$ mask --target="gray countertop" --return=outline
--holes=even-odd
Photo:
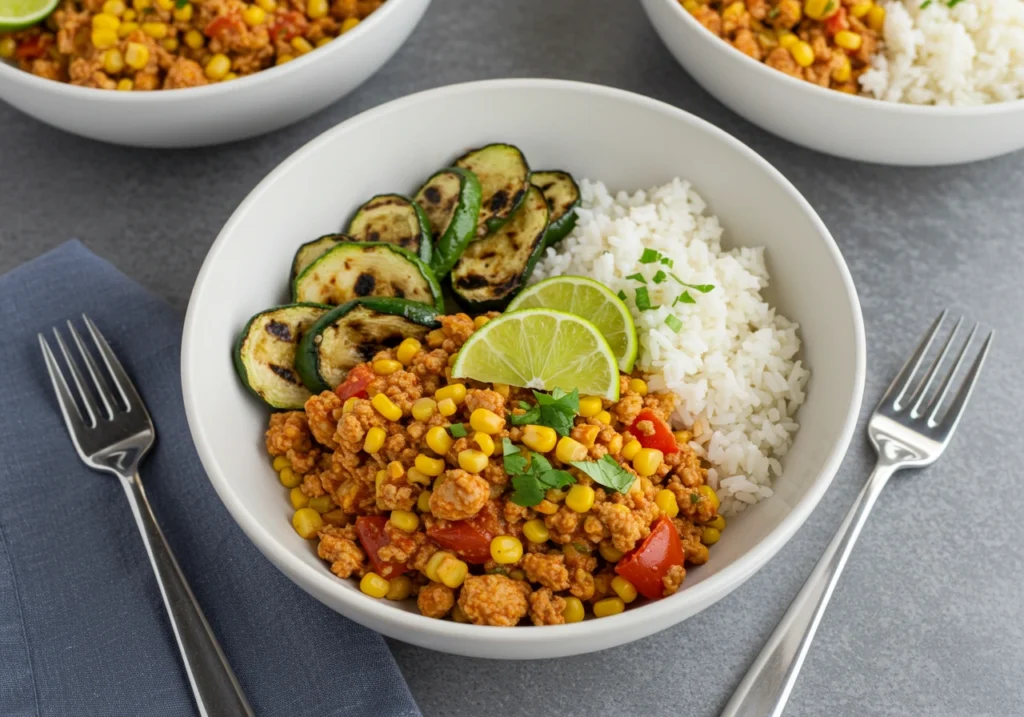
[[[0,103],[0,273],[74,236],[183,310],[195,275],[212,240],[237,203],[276,164],[318,133],[363,110],[412,92],[458,81],[511,76],[549,76],[606,84],[653,96],[701,116],[743,140],[780,169],[806,196],[832,231],[850,266],[863,305],[868,341],[868,377],[864,405],[867,412],[927,324],[947,304],[997,328],[997,343],[967,415],[945,458],[926,473],[899,475],[886,490],[855,549],[790,701],[786,716],[872,715],[919,717],[1024,715],[1024,476],[1021,469],[1024,439],[1014,421],[1024,400],[1018,357],[1024,355],[1022,266],[1024,262],[1024,152],[973,165],[938,169],[896,169],[852,163],[803,150],[769,135],[731,113],[696,85],[661,46],[637,4],[615,0],[436,0],[412,38],[381,71],[353,94],[311,119],[272,135],[218,148],[168,152],[147,151],[103,145],[57,132]],[[775,559],[733,594],[675,628],[615,650],[561,660],[507,663],[448,656],[392,641],[393,650],[425,715],[716,715],[812,568],[868,473],[874,456],[860,432],[833,485],[805,525]]]

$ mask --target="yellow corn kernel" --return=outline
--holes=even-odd
[[[617,575],[611,579],[611,588],[622,601],[627,604],[631,603],[636,599],[638,594],[634,585],[628,580],[621,576]]]
[[[300,536],[306,539],[310,539],[314,538],[322,527],[323,523],[320,513],[310,507],[305,507],[295,511],[292,520],[293,527]]]
[[[309,503],[309,497],[298,487],[293,487],[289,493],[289,499],[292,506],[296,510],[307,507]]]
[[[468,573],[468,564],[461,560],[453,557],[444,561],[436,568],[436,572],[442,583],[448,587],[454,589],[460,587],[463,583]]]
[[[445,551],[438,551],[430,557],[423,571],[429,579],[435,582],[441,582],[436,569],[444,562],[449,559],[454,557],[452,554]]]
[[[145,68],[149,61],[149,51],[147,47],[141,43],[129,42],[124,53],[125,62],[134,69],[139,70]]]
[[[373,362],[372,367],[375,373],[378,375],[384,376],[392,374],[403,368],[403,367],[400,361],[388,359],[381,359]]]
[[[428,447],[437,454],[443,456],[449,451],[453,443],[452,439],[444,427],[434,426],[427,431],[425,438]]]
[[[414,419],[421,422],[425,422],[433,416],[437,408],[436,402],[430,398],[421,398],[414,402],[411,410],[411,414]]]
[[[352,412],[359,399],[353,396],[348,398],[344,401],[342,409],[343,415]]]
[[[386,470],[388,475],[393,479],[401,478],[405,471],[404,467],[400,461],[395,460],[388,463]]]
[[[740,1],[729,4],[722,12],[722,20],[737,20],[746,10],[745,4]]]
[[[278,456],[273,459],[272,465],[275,471],[279,472],[285,468],[290,468],[291,464],[289,460],[286,456]]]
[[[431,348],[439,348],[447,338],[446,334],[444,333],[443,329],[436,329],[431,331],[426,335],[427,345]]]
[[[309,499],[308,503],[308,507],[312,508],[322,515],[323,514],[329,511],[334,507],[330,497],[331,496],[325,495],[312,498]]]
[[[674,493],[666,488],[658,492],[655,497],[655,503],[664,515],[670,518],[675,518],[679,512],[679,508],[677,500]]]
[[[593,608],[594,615],[599,618],[614,615],[623,612],[625,608],[625,604],[622,598],[618,597],[608,597],[594,603]]]
[[[346,525],[350,522],[350,517],[339,508],[334,509],[322,514],[322,519],[325,524],[328,525],[339,527]]]
[[[495,445],[493,438],[489,434],[481,432],[476,432],[473,436],[473,440],[477,445],[482,453],[488,456],[494,455]]]
[[[441,458],[433,458],[423,454],[418,454],[415,459],[415,468],[428,476],[435,477],[441,475],[445,469],[445,461]]]
[[[569,436],[564,436],[559,439],[555,449],[555,454],[556,458],[564,463],[568,463],[574,461],[581,461],[585,459],[588,452],[586,447]]]
[[[231,61],[227,56],[221,53],[217,53],[212,56],[205,65],[204,73],[207,78],[212,81],[219,81],[231,70]]]
[[[436,391],[434,397],[439,402],[447,398],[451,399],[457,404],[462,404],[466,397],[466,389],[465,385],[456,383],[441,388]]]
[[[544,426],[529,424],[523,427],[521,442],[532,450],[541,453],[546,453],[551,451],[555,448],[558,437],[554,429]]]
[[[127,37],[132,33],[139,29],[138,23],[126,20],[121,23],[117,30],[117,35],[121,40]]]
[[[121,23],[120,17],[114,14],[100,13],[93,16],[91,21],[93,29],[98,29],[117,30]]]
[[[648,391],[647,383],[643,379],[637,378],[632,378],[629,382],[629,390],[638,394],[643,397],[647,395]]]
[[[815,20],[824,20],[837,12],[842,5],[836,0],[805,0],[803,11],[805,15]]]
[[[579,399],[579,415],[586,418],[596,416],[602,409],[602,401],[600,397],[590,396],[584,396]]]
[[[695,12],[702,5],[696,0],[681,0],[681,4],[684,9],[691,14]]]
[[[458,457],[459,466],[464,470],[470,473],[481,473],[488,464],[488,457],[483,452],[472,449],[466,449],[459,452]]]
[[[584,619],[585,611],[583,604],[579,598],[570,596],[565,598],[565,603],[562,614],[566,624],[580,622]]]
[[[0,58],[9,59],[13,57],[17,49],[17,43],[12,36],[6,36],[0,39]]]
[[[506,420],[488,409],[484,408],[477,408],[471,414],[469,423],[473,430],[490,435],[500,433],[504,426]]]
[[[173,12],[173,16],[176,21],[184,22],[188,22],[192,19],[194,11],[193,5],[190,3],[180,7],[176,7]]]
[[[184,39],[187,46],[193,49],[201,49],[205,43],[205,39],[201,33],[193,29],[186,32]]]
[[[255,4],[256,4],[269,13],[274,12],[277,8],[277,4],[276,0],[255,0]]]
[[[296,37],[291,40],[291,45],[298,55],[306,54],[314,49],[311,43],[303,37]]]
[[[475,329],[479,329],[483,327],[487,323],[491,320],[489,317],[482,315],[475,317],[473,322]]]
[[[860,49],[862,42],[862,36],[858,33],[846,30],[842,30],[835,33],[834,40],[837,45],[843,49],[851,52]]]
[[[384,598],[387,594],[390,588],[390,582],[376,573],[372,572],[368,572],[360,581],[360,589],[363,593],[375,598]]]
[[[589,511],[594,504],[595,496],[595,491],[591,487],[578,484],[574,484],[570,489],[565,499],[565,505],[574,511],[580,513],[585,513]]]
[[[552,503],[560,503],[564,501],[568,491],[564,489],[548,489],[545,493],[545,498]]]
[[[442,416],[448,417],[452,415],[458,410],[455,401],[450,398],[445,398],[438,401],[437,405],[438,411]]]
[[[549,529],[542,519],[534,519],[526,522],[523,526],[523,534],[526,539],[533,543],[544,543],[548,541],[550,537],[550,533]]]
[[[120,0],[107,0],[103,4],[101,9],[104,14],[119,16],[123,15],[126,9],[125,3]]]
[[[620,454],[623,444],[623,439],[620,434],[616,434],[607,444],[608,453],[612,455]]]
[[[276,60],[274,65],[282,65],[294,60],[294,56],[287,54],[279,55]]]
[[[844,83],[850,81],[852,74],[852,70],[849,58],[845,55],[839,55],[840,65],[832,70],[832,79],[837,82]]]
[[[428,490],[423,490],[420,494],[417,500],[417,509],[422,513],[430,513],[429,500],[432,492]]]
[[[425,486],[429,486],[431,482],[431,476],[424,473],[415,467],[410,467],[407,473],[407,480],[411,483]]]
[[[810,44],[804,41],[799,41],[788,48],[792,56],[799,66],[804,67],[809,67],[814,62],[814,52]]]
[[[496,383],[493,386],[493,390],[503,397],[507,399],[510,394],[510,387],[508,384]]]
[[[849,12],[851,16],[859,19],[864,17],[870,10],[874,3],[869,0],[863,0],[855,3],[849,7]]]
[[[546,499],[532,507],[536,512],[547,515],[554,515],[558,510],[558,504]]]
[[[179,47],[180,41],[175,37],[167,37],[160,40],[160,43],[163,48],[169,52],[175,52]],[[235,73],[230,73],[223,79],[229,79],[229,76]]]
[[[132,21],[136,19],[137,13],[134,9],[128,8],[121,14],[122,21]]]
[[[97,28],[92,31],[91,38],[93,46],[97,49],[107,49],[116,45],[118,40],[116,30],[105,28]]]
[[[701,543],[708,546],[717,543],[721,536],[720,530],[707,526],[702,527],[701,539]]]
[[[471,621],[469,617],[461,607],[456,602],[451,611],[452,620],[457,623],[468,623]]]
[[[170,11],[174,8],[176,4],[176,0],[154,0],[156,6],[165,11]]]
[[[639,452],[643,447],[639,440],[633,439],[622,448],[621,455],[625,460],[632,460]]]
[[[886,12],[885,8],[878,5],[872,5],[872,6],[867,13],[867,23],[870,28],[876,32],[882,32],[886,16]]]
[[[522,558],[523,552],[523,546],[520,540],[514,536],[500,535],[492,539],[490,546],[491,557],[499,564],[511,564],[516,563]]]
[[[166,23],[158,22],[145,22],[141,24],[142,31],[147,35],[158,40],[166,37],[168,33],[168,27]]]
[[[263,24],[266,20],[267,14],[264,9],[257,5],[249,5],[242,11],[242,18],[246,25],[253,27]]]
[[[365,436],[363,446],[363,450],[372,455],[378,453],[383,446],[386,438],[386,432],[382,427],[370,427]]]
[[[622,558],[624,554],[623,552],[614,547],[614,545],[608,541],[602,541],[599,546],[599,553],[608,563],[615,563]]]
[[[720,505],[720,500],[713,488],[707,485],[702,485],[697,488],[698,493],[712,504],[716,513]]]
[[[329,4],[328,0],[307,0],[306,9],[306,13],[310,19],[318,19],[326,17],[329,12]]]
[[[726,522],[725,518],[720,515],[717,515],[709,521],[705,522],[704,525],[715,529],[720,531],[724,530],[726,526]]]
[[[402,510],[392,510],[389,520],[392,525],[401,530],[407,533],[411,533],[415,532],[419,525],[419,516],[414,512]]]
[[[677,443],[685,445],[691,441],[693,437],[691,432],[686,430],[674,431],[673,435],[677,442]]]
[[[341,28],[341,32],[345,33],[351,30],[359,24],[360,20],[354,17],[349,17],[342,22]]]
[[[279,475],[279,479],[282,485],[287,488],[292,488],[301,484],[303,479],[301,475],[294,472],[289,466],[280,471]]]
[[[132,0],[132,6],[137,12],[141,12],[146,9],[152,6],[152,0]]]
[[[379,495],[380,488],[387,474],[385,470],[379,470],[375,475],[375,495]]]
[[[447,366],[451,367],[455,364],[458,358],[458,354],[456,353],[457,354],[452,354],[448,357],[447,362]]]
[[[606,410],[602,410],[594,417],[596,420],[605,425],[611,425],[612,419],[610,413]]]
[[[131,91],[134,86],[133,80],[125,78],[118,81],[116,89],[120,91]]]
[[[408,366],[416,355],[422,348],[422,344],[415,338],[410,337],[403,340],[396,350],[396,358],[404,365]]]
[[[663,458],[663,454],[661,450],[650,448],[642,448],[632,460],[632,464],[635,471],[642,477],[648,477],[654,475],[662,464]]]
[[[400,575],[393,578],[389,581],[389,588],[385,596],[386,599],[394,601],[404,600],[410,596],[412,588],[412,582],[409,576],[405,575]]]
[[[402,415],[402,410],[395,404],[384,393],[377,393],[370,401],[373,406],[382,416],[390,421],[397,421],[401,419]]]
[[[795,34],[787,30],[788,31],[779,31],[778,36],[778,42],[781,47],[785,49],[788,49],[800,41],[799,37]]]

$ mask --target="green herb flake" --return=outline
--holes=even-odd
[[[924,9],[928,7],[932,4],[932,0],[926,0],[920,5],[920,9]]]
[[[635,476],[623,468],[614,458],[607,454],[597,461],[575,461],[570,464],[583,472],[600,485],[622,493],[627,492],[633,483]]]
[[[189,0],[176,0],[175,5],[176,9],[182,9],[188,5],[189,4]]]
[[[461,423],[457,423],[451,425],[449,429],[451,435],[455,438],[461,438],[467,436],[467,431],[465,425]]]
[[[684,291],[682,294],[677,297],[673,303],[673,307],[674,306],[679,303],[692,304],[696,303],[692,296],[690,295],[688,291]]]
[[[503,441],[503,449],[505,469],[512,477],[513,495],[509,498],[512,502],[525,507],[535,506],[544,499],[545,491],[551,489],[560,489],[575,483],[575,478],[566,471],[552,468],[550,463],[544,456],[532,451],[528,452],[529,457],[523,456],[520,450],[506,437]]]
[[[519,407],[525,410],[530,410],[532,407],[528,402],[524,401],[519,401],[518,404]]]
[[[510,498],[513,503],[525,507],[532,507],[544,500],[544,491],[537,479],[531,475],[517,475],[512,478],[512,485],[514,490]]]
[[[674,262],[671,258],[667,257],[663,257],[659,260],[661,264],[666,266],[671,270],[674,266]]]
[[[701,498],[698,493],[690,493],[689,497],[691,504],[696,504],[700,502]]]
[[[951,0],[947,3],[947,7],[952,8],[959,4],[959,3],[963,1],[964,0]]]
[[[579,395],[578,388],[569,393],[556,387],[550,395],[534,392],[539,408],[539,418],[537,423],[552,428],[561,435],[568,436],[572,429],[574,419],[579,409]]]
[[[519,407],[527,411],[523,414],[510,414],[509,419],[511,424],[517,426],[536,423],[540,420],[541,410],[539,405],[530,406],[526,401],[519,401]]]
[[[627,300],[627,296],[624,290],[620,290],[617,294],[618,298],[623,301],[625,302]]]
[[[683,325],[682,321],[677,317],[673,315],[667,315],[664,322],[675,334],[679,332]]]
[[[639,273],[635,273],[624,278],[628,279],[633,280],[638,282],[642,284],[646,284],[647,283],[646,279],[643,275]]]
[[[507,474],[515,476],[525,474],[528,469],[528,461],[527,457],[523,455],[519,447],[514,444],[507,437],[503,439],[503,466]]]
[[[777,6],[770,9],[767,15],[768,19],[773,19],[779,15],[781,11],[779,7]]]
[[[673,273],[670,275],[676,282],[685,287],[691,288],[705,294],[710,292],[716,287],[712,284],[706,284],[696,285],[685,282]]]
[[[656,305],[652,305],[648,291],[646,287],[641,287],[635,290],[635,301],[637,309],[641,311],[645,311],[658,308]]]
[[[653,283],[660,284],[664,282],[667,278],[667,274],[663,271],[659,270],[652,279]]]
[[[639,261],[644,264],[654,263],[660,260],[661,256],[660,252],[649,248],[645,248]]]

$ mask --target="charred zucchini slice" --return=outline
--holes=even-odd
[[[532,173],[530,179],[532,185],[540,189],[549,207],[550,213],[549,225],[545,237],[545,246],[551,246],[562,240],[574,227],[576,223],[575,209],[580,204],[580,191],[572,176],[568,173],[560,170],[546,170]]]
[[[468,170],[454,167],[441,170],[428,179],[413,199],[425,212],[432,227],[435,246],[431,266],[438,278],[443,278],[451,269],[475,234],[481,205],[481,185],[476,176]]]
[[[343,234],[328,234],[301,245],[297,251],[293,260],[290,278],[291,283],[310,265],[332,248],[341,242],[354,241],[349,237]]]
[[[430,329],[439,328],[438,313],[430,306],[402,299],[388,298],[365,298],[347,302],[329,311],[306,331],[297,353],[296,369],[307,385],[318,391],[331,390],[342,382],[350,369],[359,364],[369,361],[381,350],[395,347],[408,337],[422,339]]]
[[[302,381],[295,365],[297,348],[304,333],[325,314],[329,311],[330,307],[306,303],[298,303],[268,309],[253,316],[242,331],[235,346],[234,361],[237,373],[245,386],[270,406],[277,409],[301,409],[311,394]]]
[[[347,233],[354,241],[371,242],[383,242],[397,245],[419,257],[426,264],[430,264],[433,251],[430,222],[423,210],[415,203],[403,196],[394,193],[375,196],[359,208],[348,225]]]
[[[523,201],[529,184],[530,169],[522,152],[515,145],[496,143],[472,150],[456,160],[455,166],[472,171],[479,180],[482,190],[482,198],[479,222],[478,237],[494,231],[507,221]]]
[[[431,270],[413,254],[394,244],[343,242],[338,244],[304,270],[296,279],[293,286],[294,301],[338,305],[356,298],[371,296],[397,297],[428,304],[439,309],[443,306],[440,288]]]
[[[508,222],[494,233],[469,245],[452,270],[451,283],[457,298],[472,309],[487,310],[503,307],[526,283],[544,247],[544,236],[548,225],[549,209],[540,189],[530,186],[524,201]]]

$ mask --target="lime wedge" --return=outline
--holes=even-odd
[[[60,0],[0,0],[0,32],[5,32],[23,29],[43,20],[55,9]]]
[[[619,373],[616,359],[603,335],[594,324],[573,314],[549,309],[527,309],[507,313],[490,321],[471,335],[461,349],[452,368],[452,376],[548,391],[558,388],[568,391],[578,388],[580,395],[592,395],[617,401],[619,394]]]
[[[616,358],[620,370],[626,373],[631,371],[637,356],[638,344],[637,335],[633,319],[625,303],[608,288],[595,280],[580,276],[558,276],[541,281],[526,288],[509,304],[507,311],[531,308],[549,308],[577,315],[593,323],[603,334]]]

